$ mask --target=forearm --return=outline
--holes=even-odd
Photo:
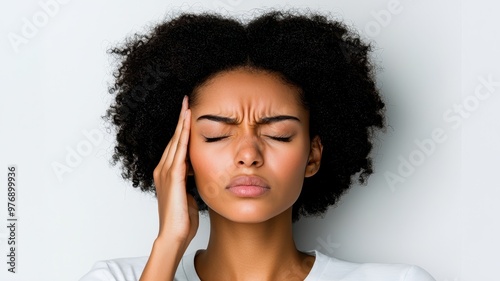
[[[159,237],[155,241],[150,256],[139,281],[157,281],[161,280],[170,281],[174,280],[175,272],[186,249],[185,245],[181,243],[167,240]]]

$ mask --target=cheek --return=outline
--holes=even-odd
[[[297,153],[289,152],[284,154],[279,157],[274,158],[273,163],[268,163],[272,168],[274,174],[288,180],[286,181],[291,182],[299,180],[303,178],[305,174],[305,170],[307,159],[303,153]]]
[[[202,176],[210,172],[210,168],[213,167],[211,161],[213,158],[208,156],[210,156],[210,151],[205,149],[200,149],[200,147],[195,143],[191,143],[190,145],[189,154],[191,165],[192,165],[195,176],[196,177]]]
[[[309,154],[305,147],[305,144],[297,144],[297,146],[293,148],[275,150],[269,154],[266,160],[266,164],[269,170],[276,179],[285,184],[288,188],[301,189]]]
[[[216,197],[220,191],[220,185],[229,181],[230,177],[229,169],[232,162],[227,159],[227,155],[223,155],[219,152],[214,151],[214,149],[206,145],[198,145],[194,142],[190,147],[190,161],[193,168],[196,185],[201,196],[205,199],[208,197]],[[217,158],[213,156],[217,154]]]

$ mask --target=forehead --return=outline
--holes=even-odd
[[[299,93],[300,89],[292,85],[286,83],[276,74],[264,71],[243,69],[237,69],[218,74],[196,89],[195,93],[195,103],[192,109],[203,108],[218,108],[228,110],[242,110],[262,111],[263,114],[276,110],[301,111],[306,111],[300,101]]]

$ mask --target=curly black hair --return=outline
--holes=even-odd
[[[321,167],[315,176],[305,179],[301,194],[293,206],[293,222],[301,217],[322,214],[351,186],[354,177],[362,184],[373,172],[371,154],[375,129],[384,128],[384,104],[374,81],[374,66],[368,57],[373,46],[362,41],[358,35],[343,23],[318,13],[300,13],[288,11],[268,11],[245,23],[237,19],[212,13],[182,14],[154,26],[145,34],[134,34],[119,46],[108,51],[118,59],[119,64],[114,74],[114,83],[109,89],[110,93],[117,96],[104,117],[116,127],[117,134],[112,163],[122,162],[122,176],[144,191],[155,192],[153,172],[176,127],[180,105],[185,94],[192,100],[194,90],[219,73],[243,67],[275,73],[285,82],[300,88],[302,105],[310,112],[310,137],[319,136],[324,147]],[[197,201],[201,211],[208,208],[198,194],[193,177],[188,177],[187,188]]]

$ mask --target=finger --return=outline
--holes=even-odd
[[[181,130],[185,114],[185,111],[188,107],[188,97],[185,95],[182,102],[181,110],[178,117],[178,122],[176,128],[176,129],[172,138],[173,139],[179,135]]]
[[[177,141],[177,137],[180,133],[180,131],[182,128],[183,119],[185,111],[187,108],[187,96],[184,96],[181,109],[179,116],[178,122],[174,134],[171,139],[167,145],[157,166],[157,167],[161,169],[164,165],[166,160],[167,160],[169,153],[172,148],[172,143],[176,143]]]
[[[179,141],[179,138],[181,133],[184,120],[186,118],[186,114],[185,114],[188,107],[188,102],[187,97],[186,95],[182,103],[182,108],[181,113],[179,116],[179,120],[175,129],[175,132],[173,137],[169,144],[170,145],[169,150],[169,152],[166,157],[165,162],[167,168],[171,165],[172,161],[173,157],[174,159],[175,152],[177,149],[177,145]]]
[[[187,108],[185,115],[183,125],[176,148],[172,162],[172,166],[179,167],[184,167],[182,173],[182,179],[185,180],[187,169],[186,159],[188,147],[190,130],[191,118],[191,111]]]

